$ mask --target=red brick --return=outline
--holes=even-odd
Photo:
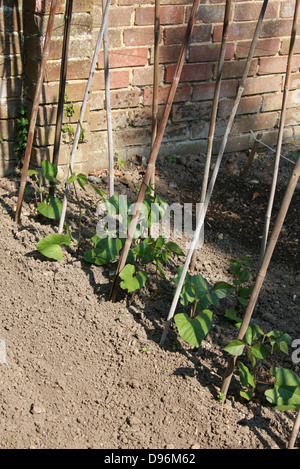
[[[207,63],[203,64],[185,64],[181,74],[180,81],[202,81],[210,79],[212,75],[212,69],[213,71],[212,63]],[[172,65],[166,65],[166,72],[165,80],[168,84],[172,81],[174,74],[176,66]]]
[[[162,63],[177,63],[178,58],[180,54],[181,46],[176,44],[177,45],[164,46],[160,46],[159,51],[159,62]],[[154,63],[154,48],[151,49],[151,54],[150,63]]]
[[[127,88],[129,85],[129,70],[110,70],[109,76],[110,84],[110,89]],[[104,72],[102,71],[96,71],[94,77],[93,81],[93,85],[94,89],[99,90],[104,90],[105,88],[105,83]]]
[[[109,9],[108,22],[108,27],[111,28],[115,28],[125,26],[130,26],[131,24],[131,18],[133,13],[131,7],[113,7]]]
[[[224,4],[220,5],[200,5],[197,12],[196,17],[196,22],[200,21],[206,23],[210,24],[215,23],[223,23],[224,18],[225,6]],[[189,19],[191,11],[191,7],[187,7],[186,18],[186,22]]]
[[[281,42],[281,45],[280,54],[285,55],[287,55],[289,51],[290,43],[290,38],[283,38]],[[294,48],[294,54],[300,53],[300,37],[296,38]]]
[[[183,101],[184,102],[190,99],[191,89],[191,85],[187,84],[179,84],[175,93],[174,102],[179,102]],[[162,104],[166,103],[170,88],[170,86],[160,86],[158,90],[158,104]],[[153,95],[153,88],[146,88],[144,91],[144,106],[148,106],[152,105]]]
[[[280,91],[282,87],[282,75],[274,75],[276,76],[271,76],[267,78],[262,76],[258,77],[251,77],[247,79],[244,91],[244,95],[250,95],[271,92]]]
[[[177,44],[181,44],[184,38],[186,30],[186,26],[177,26],[175,27],[165,27],[163,31],[163,35],[165,43],[165,45]],[[193,29],[191,37],[189,42],[191,44],[195,42],[209,42],[211,35],[212,25],[205,24],[203,25],[195,25]]]
[[[67,79],[70,80],[79,79],[83,79],[88,78],[90,72],[91,64],[90,60],[86,59],[72,59],[68,61],[67,75]],[[48,61],[46,66],[45,77],[45,81],[48,82],[59,81],[60,77],[61,61]]]
[[[214,95],[215,87],[215,82],[206,82],[208,83],[194,84],[193,89],[192,100],[198,100],[203,101],[213,99]],[[222,81],[221,85],[220,94],[220,98],[229,97],[233,97],[236,95],[237,87],[237,80],[227,80],[226,81]]]
[[[138,106],[141,104],[141,100],[142,92],[139,88],[132,88],[134,89],[112,91],[111,94],[111,107],[114,108],[125,108]]]
[[[191,45],[189,49],[189,55],[188,62],[197,62],[218,61],[220,54],[220,44],[209,44],[207,45]],[[233,59],[234,55],[234,44],[227,44],[225,54],[225,60],[229,60]]]
[[[237,110],[237,114],[248,114],[255,113],[259,112],[261,104],[261,96],[248,96],[246,97],[242,97]],[[218,114],[221,116],[229,116],[232,110],[234,103],[234,99],[228,100],[222,100],[219,104]]]
[[[201,121],[206,118],[209,118],[211,114],[211,106],[212,104],[210,100],[209,102],[193,103],[188,102],[184,104],[175,104],[172,108],[172,118],[173,122],[188,121],[190,120]]]
[[[147,65],[148,59],[148,49],[144,47],[138,48],[130,48],[114,49],[110,50],[109,56],[110,68],[116,68]],[[98,68],[104,68],[103,59],[103,50],[99,54]]]
[[[243,22],[239,23],[230,23],[228,31],[228,41],[234,41],[250,39],[252,40],[253,36],[256,26],[256,22]],[[215,25],[213,33],[213,42],[221,42],[222,38],[223,25]]]
[[[287,66],[287,57],[264,57],[259,59],[259,66],[258,75],[264,75],[280,73],[285,73]],[[292,65],[291,70],[295,72],[299,70],[300,57],[295,55],[292,59]]]
[[[262,6],[261,2],[257,3],[251,2],[253,3],[243,3],[235,5],[234,20],[237,21],[242,21],[257,20],[260,14]],[[277,18],[278,16],[280,2],[269,2],[264,16],[264,20]]]
[[[263,24],[261,32],[261,37],[281,37],[286,36],[290,37],[292,28],[292,20],[279,19],[275,21],[268,21]],[[297,29],[298,31],[299,29],[299,24]]]
[[[160,8],[160,24],[163,25],[168,24],[173,25],[182,23],[184,19],[184,6],[165,6]],[[138,25],[154,25],[154,7],[139,7],[136,9],[135,24]]]
[[[142,27],[126,28],[124,31],[124,44],[127,46],[140,46],[153,45],[154,43],[154,28],[149,26],[150,27],[146,27]]]
[[[234,125],[234,132],[239,133],[237,134],[243,133],[250,132],[250,130],[254,131],[259,130],[270,129],[274,128],[278,120],[278,112],[266,112],[264,113],[258,113],[253,115],[238,117]]]
[[[280,13],[280,17],[285,18],[293,18],[294,14],[295,6],[295,0],[285,0],[285,1],[281,3]]]
[[[272,94],[267,94],[263,96],[263,101],[262,110],[265,111],[272,111],[279,110],[282,108],[282,104],[283,94],[281,91],[280,93]],[[294,90],[289,92],[287,102],[287,108],[295,107],[299,106],[300,102],[300,94],[299,90]]]
[[[148,66],[150,67],[140,67],[142,68],[137,67],[133,69],[132,74],[132,85],[135,86],[143,86],[152,85],[153,83],[153,66]],[[163,78],[163,74],[164,70],[163,67],[159,67],[159,83],[162,82]]]
[[[223,73],[222,75],[224,79],[229,78],[242,77],[245,68],[246,62],[246,60],[242,59],[243,60],[235,61],[229,61],[224,63],[223,69]],[[250,69],[248,75],[249,76],[255,75],[257,70],[258,64],[258,59],[253,59],[251,63]]]
[[[276,55],[280,48],[280,38],[272,38],[268,39],[264,39],[258,40],[254,53],[254,57],[265,56],[269,56]],[[239,41],[237,45],[236,58],[246,58],[250,49],[251,45],[251,41]],[[300,40],[299,43],[300,45]]]

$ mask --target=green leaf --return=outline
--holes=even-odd
[[[56,178],[57,172],[58,170],[56,165],[52,163],[45,159],[42,162],[42,167],[43,175],[48,181],[53,182],[57,184],[60,184],[60,181]]]
[[[205,310],[200,313],[194,318],[190,318],[186,313],[180,313],[175,315],[174,320],[178,329],[178,331],[183,340],[184,340],[189,344],[195,347],[199,347],[203,339],[205,338],[211,327],[212,317],[212,312],[209,310]]]
[[[60,199],[55,197],[49,197],[48,202],[42,202],[38,205],[37,209],[39,213],[40,213],[44,216],[50,219],[56,219],[60,218],[62,207],[62,203]]]
[[[78,174],[76,179],[78,183],[83,190],[86,190],[85,187],[88,183],[88,179],[87,176],[81,173]]]
[[[247,391],[240,391],[240,396],[249,401],[252,399],[254,392],[253,390],[249,390]]]
[[[73,172],[66,182],[68,184],[70,184],[74,182],[76,178],[76,173]]]
[[[27,175],[28,173],[29,178],[30,177],[34,175],[38,175],[39,176],[41,175],[39,171],[31,169],[29,169]]]
[[[263,359],[267,358],[269,354],[267,348],[262,344],[258,342],[259,343],[254,344],[251,348],[253,354],[256,358]]]
[[[249,280],[250,276],[250,272],[247,270],[243,270],[239,272],[238,277],[240,282],[243,283],[247,282]]]
[[[241,322],[242,320],[241,318],[237,316],[237,312],[233,309],[227,309],[225,312],[225,317],[226,317],[236,322]]]
[[[250,324],[247,329],[245,336],[245,338],[248,344],[251,345],[262,336],[264,335],[263,331],[261,329],[258,325],[252,324]]]
[[[175,254],[179,256],[183,256],[185,255],[183,251],[181,249],[176,243],[170,241],[166,243],[166,248],[168,249]]]
[[[225,347],[222,349],[232,355],[237,356],[241,355],[243,353],[245,345],[244,342],[238,339],[236,339],[231,342]]]
[[[240,372],[240,378],[242,386],[247,387],[251,386],[253,389],[256,386],[255,381],[253,376],[250,372],[247,366],[243,364],[244,363],[238,361],[237,364],[239,368]]]
[[[147,273],[143,271],[138,271],[136,275],[134,276],[135,271],[135,267],[131,264],[127,264],[122,270],[119,275],[122,280],[120,284],[121,288],[124,289],[128,290],[129,293],[141,288],[144,286],[147,279]]]
[[[60,247],[62,245],[70,245],[71,239],[69,234],[64,235],[56,233],[52,233],[37,243],[37,248],[45,257],[56,260],[59,260],[63,258],[63,252]]]
[[[113,238],[109,237],[103,238],[99,238],[96,234],[92,239],[96,246],[94,249],[86,250],[84,253],[84,257],[87,262],[97,265],[105,265],[115,260],[115,258],[119,253],[122,247],[123,243],[119,238]]]
[[[227,296],[234,290],[235,290],[235,286],[233,286],[225,282],[221,281],[215,284],[213,288],[213,291],[219,299],[225,298]]]
[[[230,259],[230,270],[232,274],[237,275],[239,274],[240,268],[241,267],[239,262],[238,261],[234,259]]]
[[[290,410],[288,409],[296,410],[300,408],[300,378],[295,373],[290,370],[284,368],[280,368],[272,367],[270,370],[271,375],[276,378],[275,384],[273,389],[265,391],[265,396],[269,402],[276,406],[275,408],[281,410]]]
[[[291,341],[292,340],[290,335],[284,332],[280,331],[272,330],[274,331],[270,331],[267,335],[269,339],[270,343],[272,347],[272,353],[276,353],[283,352],[287,354],[288,354],[288,345]]]
[[[105,196],[105,192],[102,190],[97,186],[91,183],[91,185],[95,192],[102,197]]]

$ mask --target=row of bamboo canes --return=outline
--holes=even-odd
[[[251,63],[269,0],[264,0],[262,6],[241,80],[210,180],[209,179],[212,151],[225,55],[232,4],[232,0],[226,0],[223,25],[222,39],[207,144],[206,159],[201,191],[199,218],[195,232],[174,297],[160,343],[163,346],[176,309],[185,276],[189,268],[193,271],[195,264],[196,247],[203,233],[205,216],[240,100],[243,94]],[[146,190],[150,186],[154,189],[155,179],[155,164],[181,74],[200,1],[194,0],[192,9],[163,114],[159,126],[157,120],[157,104],[160,30],[160,0],[155,0],[155,22],[154,26],[155,52],[153,83],[152,128],[151,151],[147,167],[135,205],[135,209],[130,222],[128,233],[111,287],[109,300],[115,301],[120,281],[119,274],[126,263]],[[270,223],[277,181],[291,71],[291,67],[295,43],[300,0],[296,0],[285,79],[274,168],[269,200],[265,221],[265,226],[256,281],[237,338],[243,339],[251,319],[275,247],[296,186],[300,173],[300,158],[298,158],[287,188],[272,232],[268,243]],[[109,189],[110,197],[114,192],[114,181],[113,144],[110,105],[108,38],[107,21],[111,0],[102,0],[102,21],[96,45],[70,157],[69,174],[72,172],[75,154],[79,139],[82,121],[85,111],[100,48],[103,40],[106,104],[108,135],[109,169]],[[27,144],[21,178],[15,221],[19,221],[30,158],[38,108],[47,60],[49,52],[55,14],[58,1],[52,0],[39,75],[36,87],[31,116]],[[60,84],[53,158],[53,163],[58,164],[58,160],[66,80],[70,29],[72,13],[72,0],[66,0],[65,15],[65,23]],[[235,358],[230,356],[222,383],[221,392],[226,398],[235,366]],[[59,227],[59,232],[62,232],[65,218],[69,187],[66,185]],[[298,411],[288,448],[293,448],[300,424],[300,411]],[[51,186],[49,190],[53,193],[55,187]]]

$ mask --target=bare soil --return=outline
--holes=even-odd
[[[171,303],[174,287],[170,279],[184,260],[180,259],[168,262],[165,280],[157,293],[155,283],[141,293],[126,297],[121,290],[115,303],[108,301],[114,266],[98,267],[83,261],[83,250],[88,244],[98,221],[95,208],[85,214],[83,234],[85,243],[78,257],[74,244],[64,250],[66,256],[58,262],[45,259],[36,249],[37,241],[57,229],[58,222],[51,223],[37,215],[34,194],[34,182],[28,182],[19,226],[13,221],[21,176],[16,175],[0,180],[0,207],[2,219],[0,234],[1,257],[0,293],[1,297],[0,340],[7,347],[0,366],[0,448],[5,449],[187,449],[255,449],[286,448],[294,421],[295,413],[275,411],[265,399],[264,392],[269,382],[269,367],[275,365],[299,371],[290,354],[271,357],[261,367],[263,381],[253,401],[247,402],[241,398],[238,374],[234,375],[226,402],[222,406],[217,399],[228,358],[222,349],[238,334],[234,325],[224,317],[225,308],[232,307],[234,299],[229,296],[214,313],[211,330],[198,350],[182,342],[173,324],[163,348],[159,344]],[[241,178],[241,171],[246,161],[246,154],[227,156],[221,169],[205,221],[205,244],[197,253],[197,269],[211,284],[218,280],[233,281],[229,269],[229,259],[250,255],[253,263],[251,282],[255,279],[272,172],[272,158],[258,156],[245,176]],[[253,320],[266,332],[275,329],[285,330],[294,339],[300,338],[299,309],[300,302],[299,223],[299,189],[297,189],[271,262],[256,308]],[[168,202],[197,203],[200,199],[202,159],[192,155],[180,159],[160,158],[157,166],[156,189]],[[143,175],[143,168],[136,159],[116,175],[116,192],[128,194],[135,201],[134,183]],[[285,161],[281,165],[271,229],[293,167],[292,163]],[[78,210],[71,193],[68,206],[67,219],[76,237]],[[94,195],[81,193],[84,203]],[[186,253],[185,239],[177,241]],[[105,177],[100,187],[107,190]]]

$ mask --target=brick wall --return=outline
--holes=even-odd
[[[150,155],[154,40],[154,0],[139,2],[132,0],[112,0],[109,16],[110,74],[114,150],[123,158],[135,155],[146,156]],[[220,45],[225,2],[220,0],[203,0],[199,9],[186,60],[160,151],[160,155],[177,154],[199,154],[205,152]],[[264,141],[269,145],[276,144],[286,66],[295,0],[270,0],[248,79],[226,150],[230,152],[249,150],[253,140],[251,132],[264,131]],[[16,1],[7,0],[1,10],[1,36],[5,39],[1,57],[1,138],[1,174],[12,168],[14,156],[12,149],[20,100],[26,97],[29,107],[33,96],[46,26],[50,1],[36,0],[19,1],[19,9]],[[214,150],[218,149],[231,110],[263,0],[236,0],[233,4],[216,130]],[[101,22],[101,0],[74,0],[66,95],[77,111],[71,119],[65,117],[65,123],[75,127],[85,89],[95,45]],[[56,16],[51,49],[39,111],[32,161],[38,165],[43,157],[51,158],[53,146],[60,71],[60,63],[64,16],[64,1],[62,0]],[[86,141],[79,145],[76,155],[76,168],[85,171],[107,167],[107,140],[103,64],[103,52],[100,51],[84,123]],[[192,4],[186,0],[161,0],[161,21],[162,37],[160,47],[159,117],[163,111]],[[300,114],[297,107],[299,100],[299,82],[300,40],[297,40],[292,70],[291,91],[289,96],[285,136],[292,137],[298,135]],[[64,135],[60,155],[60,164],[67,165],[70,149],[68,137]]]

